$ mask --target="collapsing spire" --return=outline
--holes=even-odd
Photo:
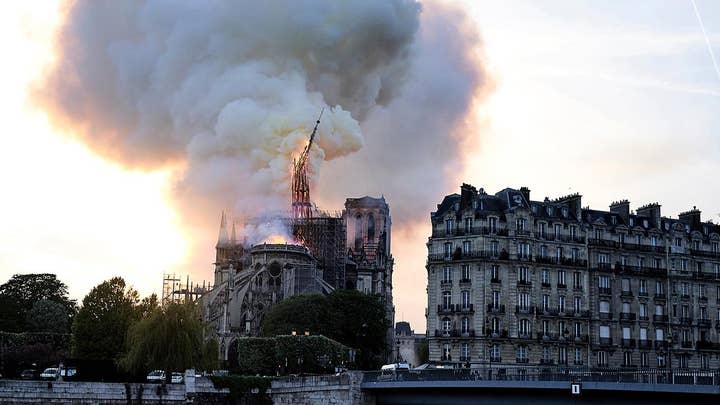
[[[223,246],[228,245],[229,241],[229,239],[227,229],[227,221],[226,216],[224,211],[222,211],[220,228],[219,233],[217,244],[217,246]]]

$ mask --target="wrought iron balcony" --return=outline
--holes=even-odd
[[[612,338],[606,338],[600,337],[599,340],[599,345],[602,346],[611,346],[613,345],[613,341]]]
[[[516,358],[516,363],[524,364],[529,363],[529,359],[527,357],[521,358],[517,357],[519,358]]]
[[[471,361],[471,356],[459,356],[459,361],[463,362],[467,362]]]
[[[547,282],[542,282],[541,285],[542,288],[551,288],[551,283]]]
[[[644,340],[640,339],[642,340],[638,340],[638,348],[641,349],[649,349],[653,347],[653,341],[649,340]]]
[[[691,325],[693,322],[693,318],[691,317],[681,317],[680,319],[680,323],[684,325]]]
[[[502,362],[502,360],[501,356],[491,356],[490,358],[490,362],[498,363]]]
[[[494,284],[501,284],[501,279],[497,278],[491,278],[490,282]]]
[[[515,309],[515,313],[518,314],[531,314],[535,312],[535,307],[533,306],[516,306]]]
[[[440,314],[450,314],[454,313],[456,308],[454,304],[449,304],[447,305],[438,305],[437,308],[437,313]]]
[[[667,323],[668,321],[668,315],[653,315],[653,322],[656,323]]]
[[[622,339],[621,344],[622,347],[625,348],[634,348],[636,345],[636,341],[633,339]]]
[[[693,346],[693,345],[692,341],[682,341],[681,344],[681,348],[692,348]]]
[[[505,313],[505,305],[503,304],[499,305],[495,305],[491,303],[487,305],[487,312],[495,314],[501,314]]]
[[[701,328],[710,328],[711,326],[711,320],[709,319],[698,319],[697,322],[697,326]]]
[[[599,287],[598,289],[598,293],[601,295],[612,295],[612,289],[608,287]]]
[[[586,334],[584,335],[578,335],[573,337],[574,341],[579,343],[582,342],[588,342],[589,338],[590,337]]]
[[[517,287],[532,287],[532,282],[527,280],[518,280],[517,283]]]
[[[623,321],[634,321],[636,318],[636,314],[634,313],[627,313],[621,312],[620,315],[620,320]]]
[[[665,341],[657,341],[657,339],[654,343],[655,350],[664,351],[668,349],[669,345],[669,343]]]
[[[464,279],[460,279],[459,282],[460,285],[470,285],[471,283],[471,279],[467,278],[462,278]]]
[[[626,290],[628,291],[624,290],[620,293],[621,298],[622,297],[633,297],[633,295],[632,291]]]
[[[460,337],[465,338],[470,338],[475,337],[475,330],[473,329],[468,329],[470,330],[462,331],[461,329],[460,336]]]
[[[613,314],[609,312],[599,312],[599,319],[604,320],[609,320],[613,318]]]
[[[552,359],[540,359],[539,364],[542,365],[552,365],[554,364],[554,360]]]
[[[708,341],[704,341],[700,340],[696,342],[696,348],[699,350],[720,350],[720,343],[716,343]]]
[[[558,283],[557,286],[557,288],[562,289],[566,289],[567,287],[567,285],[563,283]]]
[[[666,300],[667,298],[666,294],[664,293],[655,293],[654,298],[656,300]]]
[[[474,312],[474,304],[457,304],[456,307],[457,312],[463,313],[465,314]]]

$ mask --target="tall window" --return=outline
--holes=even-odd
[[[558,363],[563,365],[568,363],[567,362],[567,347],[561,346],[560,348],[559,346],[558,357]]]
[[[599,288],[609,289],[610,287],[610,280],[608,276],[599,276]]]
[[[575,348],[575,357],[574,361],[576,365],[580,365],[583,364],[583,356],[582,349],[578,348]]]
[[[464,227],[465,233],[470,233],[472,232],[473,218],[471,217],[466,217],[464,220]]]
[[[492,265],[491,268],[491,279],[496,280],[500,280],[499,270],[499,266],[497,265]]]
[[[518,280],[521,282],[527,282],[528,280],[528,268],[526,267],[519,267],[518,270]]]
[[[574,336],[577,337],[581,337],[582,333],[582,324],[579,322],[575,322],[574,325]]]
[[[556,240],[560,239],[561,234],[561,230],[562,226],[559,224],[555,224],[554,227],[554,236]]]
[[[559,270],[558,273],[558,285],[565,286],[566,284],[566,282],[565,271],[561,270]]]
[[[494,308],[499,308],[500,306],[500,292],[498,291],[493,291],[492,294],[492,303]]]
[[[604,301],[604,300],[599,302],[599,312],[602,313],[609,313],[610,311],[610,305],[609,301]]]
[[[545,238],[546,234],[546,223],[542,222],[541,221],[538,225],[538,237],[541,238]]]
[[[528,310],[530,305],[530,297],[529,293],[519,293],[518,296],[518,305],[520,309],[524,310]]]
[[[647,328],[643,327],[641,328],[640,329],[640,339],[641,341],[645,341],[648,339],[647,334]]]
[[[451,282],[452,280],[452,268],[448,266],[445,266],[443,270],[443,277],[442,282],[447,283]]]
[[[452,244],[451,242],[448,242],[444,243],[444,256],[446,259],[450,259],[452,256]]]
[[[492,241],[491,242],[491,254],[493,257],[497,257],[499,254],[499,246],[498,241],[494,240]]]
[[[541,273],[541,280],[543,284],[550,284],[550,281],[549,270],[545,269],[543,269]]]
[[[647,304],[645,303],[640,303],[639,308],[639,316],[641,320],[643,319],[647,319],[648,316],[647,311]]]
[[[573,288],[577,289],[581,289],[582,287],[583,282],[582,275],[580,272],[574,272],[573,275]]]
[[[467,361],[470,360],[470,352],[469,343],[462,343],[461,346],[461,354],[460,354],[462,358],[463,359]]]
[[[527,243],[518,243],[517,248],[517,253],[518,257],[522,258],[527,259],[530,257],[530,245]]]
[[[448,235],[450,235],[454,234],[454,220],[452,219],[447,219],[446,222],[446,231]]]
[[[375,235],[375,220],[373,215],[369,213],[367,223],[367,237],[368,241],[374,241]]]
[[[643,279],[642,279],[640,280],[639,281],[639,294],[643,295],[647,295],[647,280]]]
[[[660,281],[656,281],[655,287],[655,293],[656,295],[660,295],[664,294],[664,283]]]
[[[451,345],[446,343],[444,344],[443,345],[443,351],[442,360],[446,361],[450,361],[451,359]]]
[[[450,309],[452,304],[451,303],[451,294],[449,291],[445,291],[442,293],[443,303],[443,309]]]
[[[604,351],[598,351],[597,354],[597,365],[600,367],[605,367],[608,365],[607,358],[607,353]]]
[[[493,318],[492,321],[491,325],[492,327],[492,332],[497,334],[498,333],[500,332],[500,320],[497,318]]]
[[[530,331],[530,321],[527,319],[521,319],[519,322],[519,334],[522,336],[529,336],[531,332]]]
[[[575,296],[574,299],[574,306],[575,312],[580,312],[582,308],[582,298],[579,296]]]
[[[628,302],[623,302],[622,305],[622,312],[628,314],[630,313],[630,303]]]
[[[516,226],[518,231],[525,231],[525,223],[526,223],[525,219],[521,218],[518,218],[516,221]]]
[[[623,292],[627,293],[631,291],[630,286],[630,279],[628,278],[623,278],[621,283]]]
[[[493,217],[489,217],[489,232],[492,233],[496,233],[497,231],[497,218]]]
[[[496,362],[502,361],[501,360],[501,353],[500,346],[496,344],[491,347],[491,361]]]
[[[358,214],[355,219],[355,240],[354,242],[355,246],[355,250],[357,251],[361,250],[362,246],[362,219],[361,215]]]
[[[468,317],[463,317],[461,321],[461,329],[462,333],[468,333],[470,328],[470,321]]]
[[[462,271],[462,277],[460,277],[464,280],[469,280],[470,278],[470,269],[469,265],[464,265],[461,267]]]
[[[451,326],[451,322],[450,318],[446,317],[442,319],[442,327],[443,333],[447,335],[448,334],[450,333]]]
[[[543,310],[545,311],[549,310],[550,304],[550,296],[546,294],[545,294],[543,295],[542,296],[542,302]]]
[[[558,295],[558,311],[562,313],[566,312],[565,311],[565,296],[560,295],[559,297]]]
[[[470,292],[466,290],[465,290],[461,292],[462,302],[462,306],[465,310],[466,309],[470,308]]]
[[[524,345],[520,345],[522,346],[518,346],[517,353],[517,362],[522,363],[526,363],[528,359],[528,347]]]

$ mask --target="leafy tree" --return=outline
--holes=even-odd
[[[125,349],[125,337],[129,327],[138,317],[136,306],[139,301],[138,293],[134,289],[127,287],[123,278],[115,277],[96,286],[83,298],[83,304],[73,322],[72,351],[75,358],[86,360],[101,360],[116,359]]]
[[[39,274],[15,274],[4,284],[0,286],[0,303],[6,305],[0,305],[2,330],[13,331],[24,331],[26,327],[25,321],[28,313],[36,302],[43,300],[55,301],[63,306],[67,315],[71,317],[75,314],[77,307],[75,300],[69,299],[67,287],[63,282],[57,279],[56,275],[47,273]]]
[[[148,317],[155,311],[159,308],[159,302],[156,294],[153,293],[149,296],[142,299],[138,305],[136,309],[140,318],[144,318]]]
[[[50,300],[44,299],[36,302],[26,316],[26,321],[29,331],[34,332],[65,333],[69,333],[69,321],[66,309],[62,304]]]
[[[164,307],[155,309],[150,315],[142,319],[132,326],[128,332],[127,351],[120,361],[120,366],[127,371],[135,372],[156,369],[160,369],[166,371],[166,378],[170,378],[171,372],[191,368],[210,370],[216,367],[218,352],[217,343],[214,339],[205,340],[205,328],[197,308],[193,303],[170,303]]]
[[[374,368],[383,361],[387,324],[383,305],[379,297],[352,290],[337,290],[327,296],[317,295],[301,295],[288,298],[273,306],[262,321],[261,334],[267,337],[286,335],[293,329],[300,333],[307,331],[314,335],[321,334],[350,347],[360,349],[360,354],[356,360],[362,368]]]

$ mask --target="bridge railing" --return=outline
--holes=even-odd
[[[365,372],[363,382],[423,381],[514,381],[605,382],[653,384],[720,385],[720,370],[712,369],[601,369],[582,367],[511,367],[493,366],[493,367],[445,369],[434,369],[399,371],[379,371]]]

